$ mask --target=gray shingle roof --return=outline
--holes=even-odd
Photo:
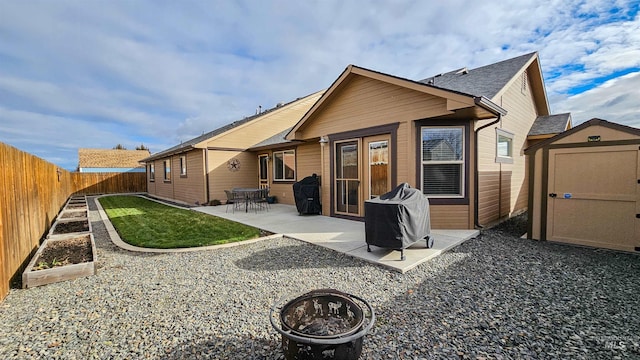
[[[295,141],[286,140],[285,137],[291,130],[294,127],[291,127],[279,133],[252,146],[249,150],[255,150],[283,144],[293,143]]]
[[[477,96],[482,96],[491,99],[509,82],[536,53],[534,52],[503,61],[469,70],[464,68],[427,78],[420,81],[420,82],[442,88],[456,91]]]
[[[553,135],[561,133],[565,131],[571,119],[570,113],[565,113],[559,114],[545,116],[541,116],[537,117],[532,126],[527,136],[544,135]]]

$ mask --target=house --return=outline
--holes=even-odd
[[[257,155],[247,150],[252,146],[274,136],[290,129],[322,95],[322,91],[285,103],[280,103],[272,108],[234,122],[142,159],[147,169],[147,184],[148,194],[189,204],[204,204],[214,200],[224,201],[226,197],[224,190],[240,187],[265,187],[269,185],[266,175],[269,160],[278,164],[276,178],[295,179],[295,158],[284,152],[273,154],[273,158]],[[287,193],[279,199],[286,202],[292,194]]]
[[[79,159],[77,171],[80,172],[145,172],[145,167],[138,162],[151,154],[148,150],[133,150],[111,149],[98,149],[80,148],[78,151],[78,157]]]
[[[284,155],[296,160],[292,178],[271,177],[266,181],[272,185],[272,193],[290,198],[292,182],[316,172],[321,178],[321,197],[324,215],[362,220],[364,213],[364,201],[379,195],[404,182],[420,189],[430,200],[432,226],[436,228],[467,229],[489,225],[526,210],[528,195],[527,165],[524,150],[531,142],[550,137],[571,127],[570,115],[554,116],[550,111],[538,55],[535,52],[474,69],[465,68],[415,81],[351,65],[346,68],[320,98],[286,135],[279,135],[249,149],[257,155],[275,159]],[[377,161],[382,150],[384,162]]]
[[[474,69],[463,68],[416,81],[349,64],[328,89],[287,105],[299,104],[298,111],[290,111],[278,127],[267,126],[269,113],[217,130],[179,146],[146,158],[148,166],[164,167],[162,181],[150,180],[149,192],[189,202],[224,198],[222,190],[237,187],[269,187],[280,203],[294,204],[292,183],[312,174],[320,175],[322,211],[324,215],[359,220],[364,218],[364,201],[383,194],[404,181],[419,189],[430,199],[431,219],[433,228],[468,229],[486,226],[526,210],[528,197],[527,161],[523,151],[532,144],[553,136],[571,127],[569,114],[552,115],[550,111],[538,55],[534,52]],[[199,179],[191,194],[184,194],[179,182],[184,179],[166,177],[169,168],[184,162],[196,168]],[[151,167],[149,177],[155,179],[155,170]]]

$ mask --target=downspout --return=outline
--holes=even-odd
[[[483,229],[483,226],[479,224],[479,186],[478,163],[478,135],[479,131],[496,124],[501,121],[502,115],[506,115],[506,110],[503,109],[492,103],[483,97],[475,99],[476,104],[491,112],[495,113],[497,115],[496,120],[493,121],[480,127],[474,131],[475,136],[474,141],[474,164],[475,168],[474,175],[474,226],[479,229]]]

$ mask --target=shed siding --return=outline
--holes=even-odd
[[[479,189],[478,218],[481,225],[493,223],[519,212],[526,210],[528,195],[528,185],[526,165],[524,150],[527,146],[526,136],[537,116],[537,112],[530,84],[525,87],[526,91],[522,90],[523,83],[521,74],[499,98],[492,100],[508,111],[498,124],[482,130],[478,135]],[[496,149],[497,143],[496,128],[500,128],[514,134],[513,143],[513,164],[496,162]],[[481,126],[487,122],[478,122],[477,127]]]
[[[558,140],[552,143],[555,145],[562,144],[582,143],[587,142],[589,136],[601,136],[600,141],[609,141],[626,140],[631,138],[629,134],[619,130],[603,126],[598,125],[594,125],[587,128],[569,135]]]

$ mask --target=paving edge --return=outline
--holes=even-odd
[[[179,253],[201,251],[220,249],[255,243],[260,241],[283,238],[284,234],[275,234],[264,237],[224,244],[199,247],[169,249],[147,248],[134,246],[123,241],[110,221],[106,213],[98,200],[100,197],[111,196],[109,195],[101,195],[93,197],[101,219],[113,244],[125,250],[137,252],[150,253]]]

